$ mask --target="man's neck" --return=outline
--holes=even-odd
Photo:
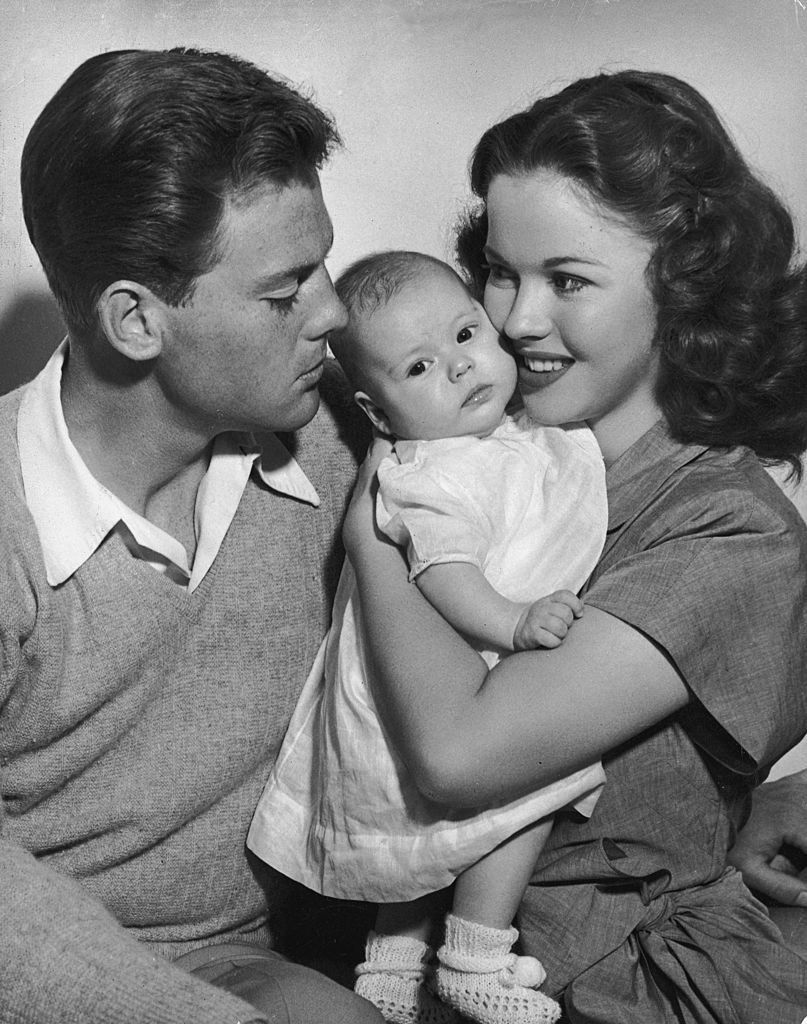
[[[126,386],[105,381],[88,372],[71,356],[63,374],[61,396],[63,411],[70,439],[93,476],[126,505],[182,542],[191,557],[195,546],[194,513],[197,490],[208,467],[213,438],[203,437],[181,424],[147,379]]]

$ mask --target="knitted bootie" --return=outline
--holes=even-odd
[[[425,985],[433,952],[427,943],[414,938],[370,932],[366,943],[365,962],[357,966],[354,990],[377,1007],[388,1024],[457,1024],[458,1017],[454,1010],[440,1001]]]
[[[560,1018],[561,1008],[556,1002],[535,989],[545,979],[545,972],[539,961],[532,957],[520,957],[510,951],[519,934],[514,927],[503,930],[491,928],[448,914],[446,919],[445,942],[437,952],[438,964],[435,974],[436,990],[441,999],[471,1020],[483,1024],[553,1024]]]

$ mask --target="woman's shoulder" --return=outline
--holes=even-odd
[[[671,481],[668,500],[687,507],[687,516],[697,514],[700,520],[729,528],[729,524],[750,532],[771,531],[784,537],[783,530],[807,550],[807,525],[792,501],[755,454],[745,447],[727,450],[707,448],[678,472]]]
[[[630,523],[656,534],[659,539],[671,532],[682,532],[689,535],[720,533],[787,533],[800,545],[807,547],[807,526],[794,505],[754,452],[745,447],[719,448],[684,444],[673,439],[660,423],[609,469],[607,477],[612,530]]]

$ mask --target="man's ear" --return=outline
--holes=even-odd
[[[393,435],[389,421],[383,409],[372,400],[365,392],[357,391],[354,395],[354,399],[358,405],[368,417],[375,428],[382,433],[389,436]]]
[[[163,321],[162,312],[165,305],[147,288],[132,281],[120,280],[108,285],[98,302],[97,308],[101,324],[108,341],[117,351],[131,360],[142,362],[156,358],[162,350],[163,332]]]

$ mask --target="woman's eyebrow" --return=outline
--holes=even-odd
[[[565,255],[549,258],[543,261],[542,266],[547,269],[553,269],[563,264],[570,263],[579,263],[592,266],[604,266],[600,261],[577,255]],[[486,258],[495,260],[503,264],[507,264],[507,260],[502,257],[493,247],[487,245],[483,248],[483,252]]]
[[[600,261],[576,255],[564,255],[566,256],[553,257],[544,261],[544,267],[551,269],[563,264],[573,262],[593,266],[600,266],[604,265]]]

